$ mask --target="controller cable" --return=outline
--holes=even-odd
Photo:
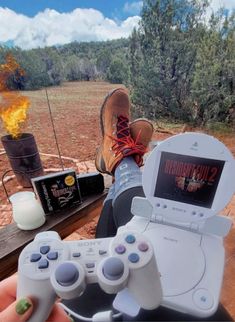
[[[114,314],[113,313],[112,311],[108,311],[100,312],[95,314],[91,317],[85,317],[77,313],[70,309],[65,305],[61,303],[58,304],[69,314],[73,317],[85,322],[112,322],[113,320],[122,316],[122,313],[118,313]]]

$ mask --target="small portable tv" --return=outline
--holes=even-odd
[[[213,315],[218,307],[223,279],[225,259],[225,251],[223,243],[223,239],[230,231],[232,224],[232,219],[219,213],[228,204],[235,191],[235,160],[232,154],[226,146],[214,137],[201,133],[185,133],[168,138],[156,146],[146,160],[143,171],[143,187],[146,198],[134,197],[132,201],[131,211],[134,216],[125,226],[129,229],[136,229],[148,237],[152,243],[161,276],[161,283],[163,291],[163,299],[161,305],[177,311],[189,314],[194,317],[204,318]],[[116,307],[124,308],[128,300],[128,292],[119,295],[115,300]]]
[[[227,204],[231,198],[235,190],[235,186],[233,178],[235,169],[234,160],[233,156],[223,143],[211,136],[200,133],[186,133],[177,135],[166,140],[159,144],[152,152],[146,162],[143,175],[143,186],[146,197],[154,208],[156,214],[170,221],[191,222],[203,221],[220,212]]]

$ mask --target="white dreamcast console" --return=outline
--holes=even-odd
[[[198,317],[207,317],[213,314],[218,308],[220,294],[224,271],[225,253],[223,242],[223,237],[227,235],[232,225],[231,219],[218,214],[229,202],[235,191],[235,161],[233,156],[223,143],[211,136],[200,133],[184,133],[172,137],[159,144],[151,153],[147,159],[143,171],[143,187],[146,198],[134,197],[132,206],[133,219],[124,227],[128,230],[137,230],[146,235],[153,245],[161,277],[161,283],[163,291],[163,298],[162,305],[169,308]],[[119,295],[117,307],[121,307],[122,297]]]

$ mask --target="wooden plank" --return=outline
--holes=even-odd
[[[100,214],[103,201],[107,193],[106,189],[103,193],[97,195],[91,196],[84,200],[82,204],[77,207],[66,210],[62,212],[47,216],[46,223],[40,228],[30,231],[22,231],[14,224],[8,225],[0,230],[0,280],[5,278],[15,272],[16,273],[19,254],[26,245],[33,240],[36,234],[43,231],[53,230],[58,232],[62,239],[73,233],[76,230],[80,228],[95,217]]]

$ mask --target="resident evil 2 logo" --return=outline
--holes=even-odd
[[[154,196],[162,198],[195,205],[203,207],[210,208],[213,202],[216,191],[224,165],[224,161],[202,158],[171,153],[166,152],[162,152],[157,180],[155,189]]]

